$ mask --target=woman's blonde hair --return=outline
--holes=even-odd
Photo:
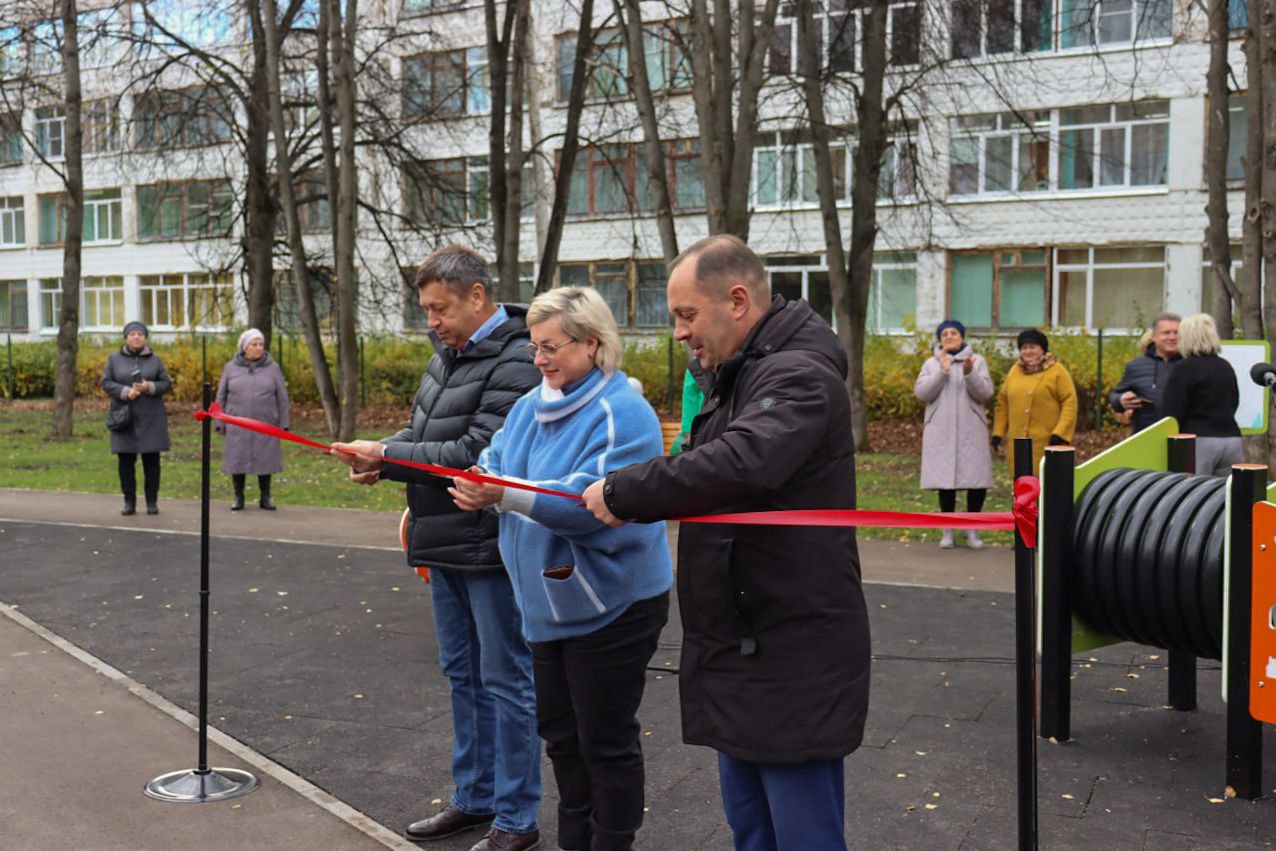
[[[1179,350],[1183,357],[1206,355],[1217,355],[1221,350],[1219,335],[1213,318],[1208,314],[1203,313],[1187,317],[1181,323],[1179,329]]]
[[[563,331],[570,339],[583,342],[593,337],[598,343],[594,364],[606,375],[619,369],[623,356],[623,349],[615,320],[605,301],[593,288],[564,287],[553,289],[535,298],[531,304],[526,319],[528,325],[532,326],[555,316],[559,317]]]

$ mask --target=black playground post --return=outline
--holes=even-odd
[[[1192,711],[1197,709],[1197,659],[1190,652],[1170,649],[1168,653],[1168,702],[1173,709],[1181,711]],[[1167,437],[1167,468],[1169,472],[1192,474],[1196,472],[1195,435],[1177,434]]]
[[[1075,449],[1070,446],[1056,446],[1045,449],[1041,500],[1042,558],[1042,603],[1040,614],[1042,619],[1040,709],[1040,737],[1059,743],[1070,739],[1071,658],[1072,654],[1072,610],[1071,591],[1073,564],[1072,544],[1075,470]]]
[[[1249,695],[1251,666],[1250,649],[1252,612],[1253,564],[1253,504],[1265,499],[1267,466],[1253,464],[1233,464],[1231,478],[1230,547],[1228,596],[1229,610],[1225,642],[1227,708],[1226,706],[1227,787],[1230,793],[1241,799],[1254,799],[1262,796],[1262,744],[1263,724],[1251,717]]]
[[[1018,846],[1021,851],[1036,851],[1038,843],[1036,720],[1035,702],[1036,632],[1034,625],[1035,591],[1035,546],[1026,545],[1016,529],[1014,535],[1015,569],[1016,721],[1018,812]],[[1013,446],[1015,477],[1036,474],[1032,467],[1032,439],[1016,438]]]
[[[198,803],[235,798],[255,790],[259,784],[258,778],[250,772],[231,768],[208,768],[207,734],[210,591],[210,475],[212,418],[202,419],[201,474],[200,612],[198,764],[196,769],[174,771],[156,777],[147,784],[144,791],[147,796],[157,800],[172,802]],[[205,378],[202,385],[204,410],[208,410],[212,397],[212,386]]]

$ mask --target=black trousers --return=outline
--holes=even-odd
[[[987,489],[968,489],[967,494],[967,512],[976,513],[981,512],[987,495]],[[956,507],[957,490],[939,489],[938,493],[941,512],[954,512]]]
[[[144,481],[144,491],[146,503],[152,503],[156,501],[160,484],[160,452],[141,453]],[[135,466],[138,455],[134,453],[118,453],[118,462],[119,476],[122,493],[126,498],[135,500],[137,491]]]
[[[659,634],[668,617],[669,597],[668,592],[633,604],[613,622],[589,635],[557,641],[532,643],[538,726],[552,764],[559,792],[559,846],[574,851],[608,851],[631,848],[644,816],[644,773],[640,726],[635,716],[645,688],[647,665],[655,651]]]

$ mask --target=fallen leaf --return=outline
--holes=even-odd
[[[1213,804],[1220,804],[1225,803],[1225,799],[1214,797],[1207,797],[1207,801]]]
[[[1114,687],[1110,690],[1113,692],[1126,693],[1127,689],[1120,687]]]
[[[928,803],[924,805],[924,809],[931,810],[935,809],[939,806],[936,804]]]
[[[356,693],[352,696],[356,699],[363,699],[365,696],[361,693]]]
[[[289,592],[285,591],[278,591],[276,592],[277,596],[287,596]]]
[[[905,778],[907,777],[906,773],[897,773],[895,778]]]
[[[132,598],[135,600],[140,600],[144,599],[144,595],[136,595]]]
[[[1073,795],[1068,793],[1064,793],[1061,797],[1064,799],[1069,800],[1074,800],[1074,796]]]
[[[260,588],[254,587],[248,589],[248,593],[258,593],[259,589]]]
[[[916,756],[923,756],[927,755],[928,752],[922,751],[915,751]]]
[[[438,805],[442,803],[442,800],[438,798],[431,800],[431,805]]]

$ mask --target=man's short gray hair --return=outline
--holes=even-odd
[[[1173,321],[1171,322],[1182,323],[1182,317],[1178,314],[1170,312],[1164,312],[1154,317],[1151,323],[1150,328],[1154,334],[1161,322]]]
[[[721,234],[703,238],[687,248],[667,265],[670,275],[682,262],[693,261],[696,287],[702,292],[716,299],[726,299],[732,285],[742,284],[749,290],[751,297],[765,307],[771,299],[770,282],[760,258],[744,241],[733,235]]]
[[[602,296],[593,288],[562,287],[552,289],[535,298],[530,305],[526,319],[529,327],[556,316],[560,318],[563,332],[572,340],[583,342],[591,337],[599,341],[595,356],[595,365],[606,375],[619,369],[623,356],[623,348],[615,319]]]
[[[418,289],[437,282],[444,284],[455,293],[464,297],[475,283],[481,284],[487,297],[492,298],[493,284],[487,261],[477,252],[465,246],[453,244],[437,249],[416,269],[415,282]]]

